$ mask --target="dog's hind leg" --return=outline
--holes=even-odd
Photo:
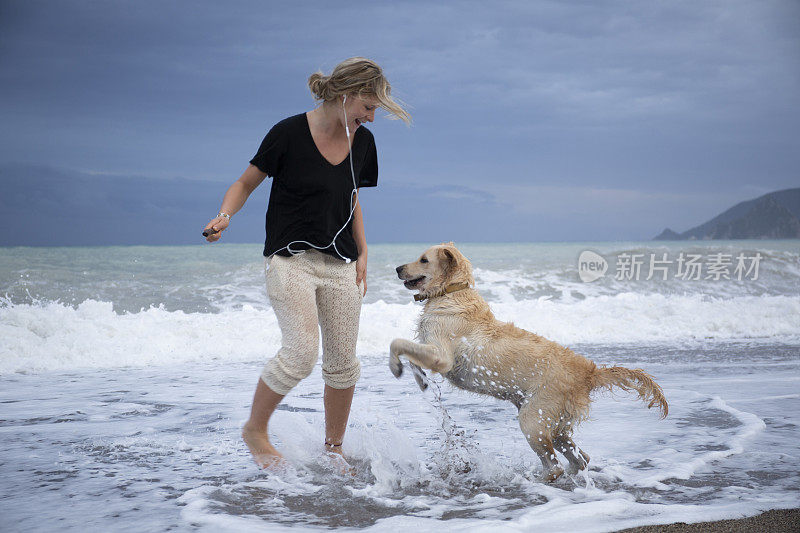
[[[585,469],[589,461],[589,456],[576,445],[569,435],[563,434],[555,435],[554,443],[555,449],[563,454],[569,462],[569,466],[567,471],[570,475],[574,475],[579,471]]]
[[[563,468],[558,464],[556,457],[550,430],[542,419],[537,409],[534,409],[530,403],[522,407],[519,412],[519,419],[520,427],[528,442],[531,447],[541,460],[543,467],[543,471],[541,476],[541,480],[547,482],[552,482],[559,478],[564,472]]]

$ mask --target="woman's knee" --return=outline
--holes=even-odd
[[[358,359],[354,357],[352,359],[337,365],[323,365],[322,373],[325,383],[329,386],[336,389],[345,389],[354,386],[360,377],[360,363]]]
[[[301,379],[308,377],[312,372],[317,362],[319,355],[319,345],[305,344],[298,346],[285,346],[281,348],[275,357],[283,368],[287,369],[291,374]]]
[[[301,381],[311,374],[316,364],[318,357],[318,346],[313,347],[313,351],[310,346],[303,349],[290,349],[283,347],[265,366],[261,376],[263,381],[276,392],[285,395]]]

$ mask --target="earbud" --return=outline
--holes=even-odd
[[[347,95],[343,95],[343,99],[342,102],[345,121],[345,125],[346,135],[349,141],[350,136],[349,125],[348,127],[347,119],[347,115],[345,105]]]

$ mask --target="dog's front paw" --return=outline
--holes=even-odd
[[[400,378],[403,372],[403,366],[401,360],[397,356],[391,355],[389,362],[389,366],[392,373],[396,378]]]
[[[420,367],[414,364],[411,364],[411,368],[415,379],[420,389],[424,392],[428,387],[427,375]]]

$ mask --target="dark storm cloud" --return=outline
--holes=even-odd
[[[468,191],[483,216],[432,214],[431,226],[446,228],[453,216],[484,240],[547,240],[552,235],[537,217],[551,216],[567,239],[648,237],[665,227],[687,228],[738,202],[771,190],[796,186],[800,157],[800,57],[799,4],[788,1],[731,1],[703,2],[370,2],[339,4],[316,2],[3,2],[0,11],[0,163],[34,164],[76,175],[201,179],[226,185],[239,175],[272,122],[313,106],[304,82],[310,72],[352,55],[372,56],[384,66],[399,97],[411,104],[415,125],[410,129],[380,118],[371,128],[376,135],[381,159],[381,187],[366,202],[390,193],[402,198],[440,193],[442,205],[459,205],[455,197]],[[185,183],[183,193],[198,212],[213,214],[221,200]],[[368,234],[391,235],[394,222],[377,213]],[[484,237],[484,227],[498,228]]]

